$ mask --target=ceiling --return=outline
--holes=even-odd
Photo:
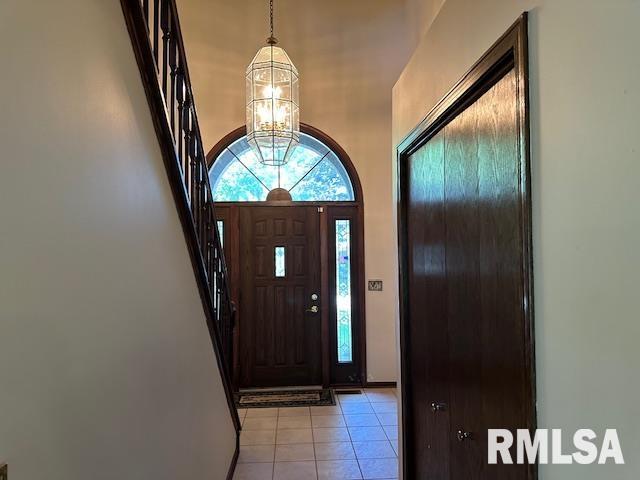
[[[408,59],[423,26],[422,17],[429,14],[437,1],[425,0],[275,0],[275,34],[299,70],[301,82],[301,120],[324,129],[343,131],[356,122],[363,127],[378,130],[381,122],[390,129],[391,89]],[[220,138],[244,122],[244,74],[246,67],[268,35],[268,0],[178,0],[189,64],[205,146],[210,148]]]

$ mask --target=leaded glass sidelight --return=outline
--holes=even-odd
[[[273,166],[282,165],[288,162],[299,139],[299,89],[298,72],[285,51],[273,43],[260,49],[247,68],[246,75],[246,111],[247,141],[255,153],[260,163]]]
[[[336,301],[337,323],[337,351],[338,363],[349,363],[353,361],[352,327],[351,268],[351,224],[350,220],[335,220],[336,264]]]
[[[224,221],[222,220],[217,220],[216,223],[220,240],[220,244],[224,249]]]

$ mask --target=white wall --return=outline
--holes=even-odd
[[[12,480],[224,479],[235,447],[235,437],[186,247],[159,150],[119,1],[63,0],[52,2],[1,0],[0,5],[0,108],[0,327],[0,463],[7,460]]]
[[[431,24],[436,17],[445,0],[405,0],[405,11],[408,24],[408,32],[411,45],[414,49],[428,30]]]
[[[640,185],[640,57],[637,50],[640,43],[640,2],[636,0],[528,0],[447,0],[393,89],[393,140],[396,145],[526,8],[531,12],[530,23],[533,211],[538,408],[538,422],[541,427],[563,428],[572,435],[577,428],[593,428],[602,435],[605,428],[618,428],[627,466],[541,466],[541,480],[628,480],[640,477],[640,414],[640,388],[638,381],[640,324],[637,305],[637,279],[640,268],[640,212],[637,195]]]
[[[366,292],[367,350],[368,377],[370,381],[392,381],[396,379],[396,352],[394,324],[397,289],[396,262],[396,238],[391,225],[393,220],[392,189],[389,179],[392,174],[388,153],[391,147],[391,89],[408,58],[417,37],[416,10],[421,18],[428,16],[427,7],[433,0],[410,0],[412,4],[426,2],[411,9],[405,7],[409,0],[277,0],[275,4],[275,33],[300,72],[301,120],[326,132],[346,150],[358,171],[364,190],[365,214],[365,278],[384,280],[384,292]],[[261,0],[179,0],[181,19],[204,143],[207,150],[229,132],[245,123],[245,69],[268,35],[268,2]]]

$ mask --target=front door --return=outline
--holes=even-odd
[[[240,387],[263,387],[321,384],[321,339],[320,290],[320,257],[319,216],[317,207],[299,206],[275,206],[240,209],[240,284],[239,301],[242,306],[240,346]]]

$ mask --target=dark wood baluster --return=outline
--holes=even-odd
[[[177,75],[178,71],[177,58],[177,35],[172,34],[170,38],[169,47],[169,60],[171,84],[170,95],[167,101],[167,106],[170,110],[170,119],[171,125],[170,125],[174,140],[177,144],[181,135],[179,130],[176,129],[176,114],[177,90],[176,92],[177,84]],[[174,28],[174,24],[172,20],[171,25],[171,32]]]
[[[223,255],[222,251],[218,249],[216,259],[215,269],[216,271],[216,289],[214,293],[216,299],[216,303],[218,307],[218,320],[220,320],[220,314],[223,301],[223,288],[225,284],[225,279],[223,275],[222,266],[222,261],[221,256]]]
[[[203,195],[204,191],[203,186],[203,169],[201,159],[199,152],[200,146],[199,138],[196,138],[195,152],[196,164],[196,186],[194,203],[196,207],[197,231],[201,240],[203,237],[202,232],[205,210],[203,202]],[[201,243],[200,247],[202,252],[206,248],[206,244]]]
[[[204,176],[206,175],[206,171],[204,166],[202,162],[199,162],[201,175],[200,182],[200,190],[199,194],[201,207],[200,206],[201,216],[201,224],[200,226],[201,238],[205,238],[207,236],[206,231],[206,226],[208,222],[210,206],[207,202],[206,191],[206,185],[204,181]]]
[[[211,260],[212,262],[211,268],[212,272],[212,286],[211,284],[212,297],[214,300],[214,304],[216,308],[216,315],[219,309],[219,298],[218,293],[221,287],[220,283],[219,270],[219,258],[221,253],[219,247],[219,243],[214,239],[215,248],[214,253]],[[216,224],[214,234],[217,239],[218,234],[217,226]],[[215,216],[214,221],[215,223]]]
[[[148,30],[149,28],[149,0],[143,0],[142,5],[143,3],[143,8],[144,16],[147,27]]]
[[[169,41],[171,36],[170,25],[170,6],[168,0],[161,0],[161,16],[162,44],[161,76],[162,90],[167,108],[169,105],[167,90],[169,71]]]
[[[178,122],[176,135],[177,151],[179,164],[181,168],[183,177],[186,175],[185,160],[183,145],[183,120],[184,98],[184,78],[182,66],[179,66],[177,71],[176,82],[176,92],[177,106]]]
[[[204,241],[207,246],[205,259],[206,263],[207,277],[209,281],[208,289],[211,294],[212,274],[212,260],[215,252],[214,231],[215,225],[210,210],[208,210],[206,217],[206,221]]]
[[[190,136],[189,147],[189,152],[191,171],[190,175],[189,194],[192,216],[195,218],[197,214],[197,207],[194,201],[197,179],[197,163],[195,154],[196,140],[195,130],[193,128],[194,124],[191,104],[190,106],[189,111],[189,121],[190,127],[193,130]]]
[[[207,173],[206,164],[202,154],[201,153],[200,158],[201,179],[200,186],[201,192],[200,190],[202,217],[202,221],[201,230],[203,237],[206,236],[206,232],[207,224],[210,220],[211,206],[207,193],[207,186],[206,177]],[[211,237],[212,240],[215,240],[215,237]]]
[[[191,164],[190,149],[191,143],[190,120],[190,107],[191,101],[187,91],[184,104],[183,113],[184,149],[184,180],[185,186],[190,198],[191,174]]]
[[[160,0],[153,0],[154,9],[153,16],[153,27],[151,30],[153,45],[153,52],[156,68],[159,72],[159,62],[158,64],[159,56],[159,17],[160,11],[159,4]]]
[[[200,213],[198,202],[199,168],[197,154],[197,147],[198,139],[196,135],[192,135],[191,141],[192,141],[191,151],[192,161],[192,183],[190,199],[191,198],[192,213],[196,228],[196,232],[198,232],[198,221]],[[191,115],[192,131],[195,132],[195,125],[193,113],[191,109]]]
[[[218,288],[217,265],[217,258],[219,254],[219,251],[216,244],[215,239],[213,241],[215,249],[212,252],[210,270],[211,268],[211,286],[210,286],[212,298],[216,309],[218,305],[217,301],[216,294]],[[215,225],[215,229],[217,230],[217,225]]]
[[[215,218],[209,209],[211,221],[211,231],[210,229],[211,241],[212,247],[209,256],[209,263],[208,267],[209,273],[209,292],[213,301],[213,306],[216,306],[215,294],[216,288],[216,256],[218,253],[215,240],[216,230],[219,228],[216,224]]]
[[[203,175],[201,162],[198,159],[197,164],[198,180],[196,186],[196,200],[195,202],[197,206],[197,229],[200,242],[201,253],[204,255],[206,253],[207,245],[204,241],[205,236],[204,233],[205,222],[207,207],[203,201],[203,190],[202,173]]]
[[[219,238],[216,242],[216,253],[212,260],[213,260],[213,264],[211,267],[213,270],[213,275],[214,283],[213,288],[212,295],[215,300],[216,310],[216,314],[220,309],[220,293],[224,287],[223,280],[224,280],[220,275],[220,257],[222,254],[222,250],[220,250],[220,246],[219,233],[216,226],[216,238]]]
[[[218,292],[220,287],[219,284],[219,277],[215,267],[217,262],[216,263],[216,258],[219,254],[217,250],[214,250],[212,258],[212,264],[211,268],[212,272],[211,281],[211,293],[214,304],[216,315],[216,321],[217,319],[217,313],[219,310],[219,301]]]
[[[209,237],[208,225],[210,224],[210,205],[208,201],[205,178],[207,172],[201,162],[202,179],[201,177],[201,195],[202,208],[201,206],[202,213],[201,232],[201,236],[205,241],[204,245],[206,245],[206,242],[214,240],[213,236]],[[214,244],[215,247],[215,241]]]
[[[220,254],[219,250],[216,245],[213,251],[213,254],[211,258],[211,293],[214,304],[216,311],[219,307],[219,299],[217,294],[220,289],[220,280],[217,269],[218,262],[218,258]]]
[[[216,299],[217,311],[217,317],[218,323],[220,320],[221,307],[222,295],[222,288],[224,280],[221,267],[222,267],[221,259],[220,257],[222,253],[220,250],[217,250],[217,254],[215,260],[215,266],[216,276],[215,274],[216,282],[216,288],[214,294]]]
[[[222,245],[219,232],[216,229],[216,237],[217,255],[216,255],[214,268],[216,273],[216,289],[214,293],[216,300],[217,305],[219,310],[221,308],[222,298],[222,294],[224,289],[226,285],[226,280],[224,276],[223,264],[223,259],[224,253],[222,249]]]
[[[199,138],[197,136],[194,143],[194,152],[196,172],[196,178],[194,194],[194,205],[196,220],[196,226],[198,234],[202,239],[201,231],[203,211],[202,198],[202,170],[199,152]],[[201,250],[206,247],[206,245],[201,245]]]

